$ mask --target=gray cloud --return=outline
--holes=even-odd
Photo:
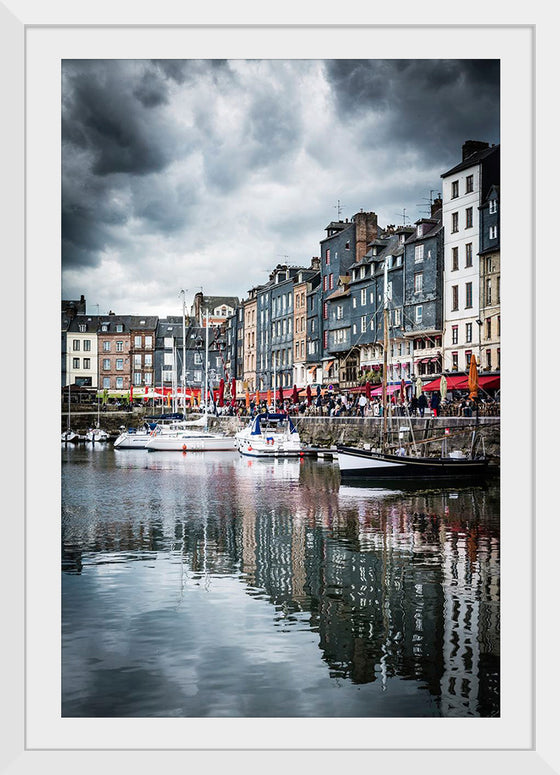
[[[397,222],[404,207],[411,221],[420,216],[423,199],[441,188],[440,174],[458,161],[465,138],[499,142],[499,61],[482,60],[260,60],[66,60],[62,69],[62,245],[63,293],[69,298],[95,295],[102,309],[138,310],[140,286],[154,305],[144,313],[167,314],[170,281],[185,285],[185,276],[209,292],[243,296],[248,287],[259,283],[281,255],[290,254],[290,263],[306,263],[316,254],[327,223],[336,216],[336,200],[341,200],[345,218],[362,209],[377,211],[380,224]],[[217,257],[224,257],[228,271],[215,273]],[[114,278],[137,278],[138,283],[124,284]]]

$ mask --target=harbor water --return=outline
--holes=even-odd
[[[465,488],[391,490],[342,485],[336,462],[329,460],[260,460],[241,457],[237,452],[193,453],[116,450],[109,444],[62,445],[62,716],[67,717],[487,717],[500,715],[499,626],[499,489],[497,483]]]

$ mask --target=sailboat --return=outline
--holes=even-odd
[[[218,433],[213,433],[208,430],[208,416],[207,412],[208,396],[207,382],[208,378],[208,344],[209,328],[208,309],[206,315],[206,340],[205,399],[205,413],[195,421],[185,421],[182,428],[175,431],[164,431],[160,426],[152,431],[152,436],[144,445],[149,451],[166,450],[174,450],[183,452],[200,451],[234,451],[236,447],[234,438]]]
[[[74,441],[78,439],[78,434],[71,430],[71,408],[70,381],[68,387],[68,401],[67,424],[67,429],[61,435],[61,440],[66,443]]]
[[[285,413],[265,412],[256,415],[247,426],[235,435],[235,439],[238,451],[243,455],[253,457],[271,458],[299,456],[303,455],[300,437],[289,415]]]
[[[387,422],[387,413],[384,409],[383,415],[382,450],[365,449],[337,444],[337,459],[342,481],[356,479],[379,480],[386,483],[392,480],[399,483],[422,480],[453,481],[468,479],[476,481],[488,473],[489,461],[485,456],[475,454],[477,437],[476,430],[473,434],[470,457],[459,451],[437,457],[428,456],[424,457],[411,454],[401,445],[399,449],[392,450],[388,443]],[[388,264],[386,260],[384,270],[384,357],[382,391],[383,408],[387,406],[387,368],[389,303],[387,289]],[[447,436],[441,438],[445,450],[447,447]]]
[[[95,428],[90,428],[86,434],[86,441],[92,442],[92,443],[104,441],[109,441],[109,434],[104,430],[100,428],[100,405],[99,394],[97,397],[97,406],[98,410],[97,415],[97,424]]]

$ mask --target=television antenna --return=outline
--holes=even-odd
[[[332,207],[337,210],[337,217],[340,222],[342,211],[344,207],[339,199],[338,201],[337,199],[337,204],[333,206]]]

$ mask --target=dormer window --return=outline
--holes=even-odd
[[[121,324],[116,324],[116,332],[121,333],[123,332],[123,325]]]
[[[422,237],[423,235],[423,228],[424,228],[423,224],[418,224],[417,227],[417,237]]]

